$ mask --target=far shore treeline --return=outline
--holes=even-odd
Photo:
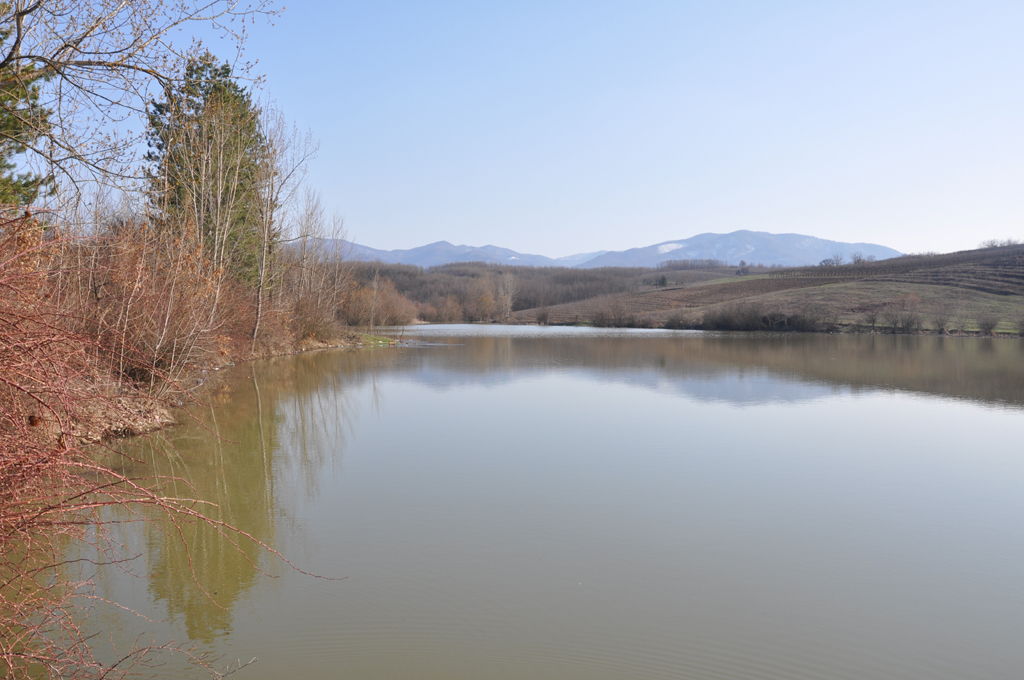
[[[879,261],[863,258],[831,257],[813,267],[784,268],[709,260],[672,260],[657,268],[598,268],[528,267],[478,263],[458,263],[425,268],[408,265],[359,262],[348,265],[358,290],[344,316],[356,324],[402,324],[417,320],[429,322],[516,322],[652,328],[657,327],[720,330],[912,332],[1024,335],[1024,246],[1011,241],[984,242],[979,249],[957,253],[911,255]]]

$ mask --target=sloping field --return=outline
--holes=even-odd
[[[1024,295],[1024,246],[1010,246],[936,255],[909,256],[882,261],[835,267],[809,267],[780,270],[769,275],[773,278],[780,279],[827,278],[833,281],[869,280],[944,285],[1002,295]]]
[[[592,321],[596,315],[605,314],[658,315],[667,311],[696,310],[709,305],[738,301],[773,292],[819,286],[832,281],[828,279],[796,278],[792,279],[775,279],[760,277],[752,280],[738,277],[734,280],[718,280],[681,287],[671,287],[633,293],[602,296],[546,308],[549,323],[571,323]],[[523,310],[513,315],[519,321],[536,321],[536,310]]]
[[[944,326],[973,330],[984,317],[999,320],[1003,330],[1015,330],[1024,320],[1024,245],[931,256],[913,256],[884,261],[836,267],[814,267],[780,270],[766,276],[729,278],[683,286],[592,298],[545,309],[549,323],[610,323],[614,325],[661,325],[672,320],[696,325],[708,311],[738,305],[754,305],[761,309],[794,313],[809,311],[848,326],[881,323],[881,317],[894,309],[919,316],[924,328]],[[518,321],[535,322],[539,310],[523,310],[515,315]]]

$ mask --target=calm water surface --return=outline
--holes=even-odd
[[[121,642],[176,639],[215,656],[218,667],[259,658],[234,677],[258,680],[287,678],[434,679],[950,680],[1019,678],[1024,670],[1024,342],[920,337],[703,335],[698,333],[448,326],[405,329],[408,347],[356,352],[327,351],[239,366],[195,423],[128,444],[141,472],[175,475],[180,492],[217,504],[209,511],[278,550],[298,567],[335,580],[307,576],[252,545],[202,525],[177,528],[158,521],[119,527],[117,536],[138,559],[126,569],[100,572],[99,592],[131,606],[149,620],[99,606],[87,624]],[[157,677],[203,677],[171,655]]]

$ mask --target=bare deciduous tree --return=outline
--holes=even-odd
[[[294,128],[287,126],[282,112],[264,105],[260,119],[260,124],[265,142],[265,158],[257,173],[259,230],[260,249],[255,286],[256,303],[255,316],[251,337],[254,353],[263,317],[265,292],[269,282],[273,251],[281,239],[283,215],[299,186],[308,162],[316,154],[316,145],[309,134],[303,135]],[[303,235],[301,246],[305,252],[311,238],[322,237],[322,212],[318,199],[307,197],[307,204],[300,220],[300,230]]]
[[[951,323],[952,313],[948,305],[941,303],[935,306],[932,312],[932,324],[937,332],[941,334],[947,334],[951,327]]]
[[[299,339],[326,339],[332,332],[339,315],[339,310],[344,306],[353,286],[352,273],[336,247],[343,235],[343,222],[338,218],[328,219],[318,196],[314,191],[307,191],[294,221],[295,236],[293,246],[285,255],[282,270],[292,307],[291,313],[295,326],[295,333]]]
[[[495,282],[495,298],[498,320],[506,320],[510,318],[513,310],[513,305],[518,289],[518,282],[514,274],[509,272],[505,272],[498,275]]]
[[[113,173],[122,176],[132,176],[148,102],[158,93],[168,89],[181,70],[181,65],[197,44],[188,34],[191,26],[200,24],[219,32],[239,49],[243,38],[246,19],[275,12],[270,0],[14,0],[0,4],[0,90],[6,91],[33,86],[40,87],[40,104],[51,112],[48,121],[27,119],[22,122],[35,128],[35,139],[27,145],[31,160],[74,179],[84,175],[98,178]]]

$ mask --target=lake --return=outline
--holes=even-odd
[[[97,594],[125,603],[138,616],[97,604],[85,624],[117,645],[172,640],[191,646],[221,670],[257,659],[233,678],[350,678],[362,680],[543,679],[949,680],[1018,678],[1024,666],[1024,455],[1024,341],[973,338],[847,335],[720,335],[689,332],[486,326],[427,326],[396,330],[407,345],[376,350],[315,352],[238,366],[186,425],[125,443],[135,474],[174,476],[173,492],[207,501],[206,511],[281,553],[291,566],[247,539],[207,525],[153,521],[115,526],[113,535],[136,560],[96,574]],[[168,654],[154,677],[205,677]]]

